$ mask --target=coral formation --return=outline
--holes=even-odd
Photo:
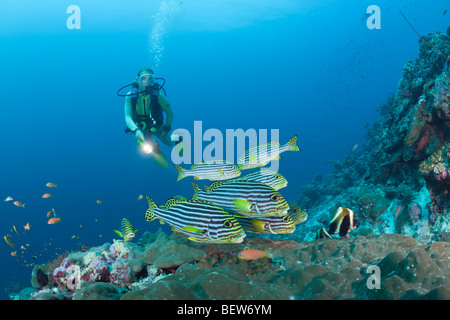
[[[450,217],[447,213],[450,205],[450,113],[449,109],[450,87],[450,66],[446,59],[450,54],[450,37],[439,32],[419,39],[420,50],[418,59],[405,63],[397,94],[391,94],[381,108],[380,119],[369,128],[364,146],[341,161],[334,161],[335,171],[327,176],[317,176],[312,183],[303,187],[296,204],[308,211],[308,222],[297,225],[296,232],[288,235],[248,236],[243,243],[225,244],[208,244],[193,242],[176,233],[169,235],[161,231],[154,234],[145,231],[138,243],[117,241],[66,255],[56,263],[35,266],[32,275],[32,288],[26,288],[17,296],[23,299],[72,299],[76,300],[95,299],[311,299],[450,299]],[[335,235],[330,238],[315,239],[319,229],[329,224],[332,213],[340,206],[354,210],[356,228],[347,239]],[[269,251],[270,256],[252,260],[242,260],[236,254],[249,249]]]
[[[343,160],[335,162],[335,171],[326,177],[321,177],[303,188],[296,204],[308,211],[308,224],[299,226],[294,236],[299,240],[313,240],[318,227],[326,225],[328,215],[338,206],[343,205],[354,210],[358,228],[354,233],[358,235],[378,234],[396,232],[411,236],[424,243],[440,239],[441,235],[450,231],[450,217],[447,213],[450,205],[450,113],[449,109],[450,89],[450,66],[446,57],[450,56],[450,40],[447,35],[439,32],[419,38],[420,51],[417,59],[406,63],[403,70],[403,76],[399,81],[397,94],[391,94],[381,108],[380,118],[368,130],[365,143],[358,153],[352,153]]]
[[[301,242],[290,240],[271,240],[267,238],[250,237],[246,243],[223,245],[211,245],[194,243],[176,234],[169,236],[159,231],[155,238],[144,234],[139,244],[123,244],[130,258],[121,257],[108,262],[102,258],[111,254],[111,245],[92,248],[84,253],[74,252],[61,265],[67,269],[70,262],[80,266],[79,283],[75,289],[70,289],[67,281],[64,287],[59,286],[61,278],[52,285],[47,285],[35,291],[26,290],[21,296],[33,300],[51,299],[98,300],[177,299],[249,299],[398,299],[449,299],[450,272],[449,265],[450,243],[442,242],[421,245],[414,238],[398,234],[386,234],[346,239],[323,239]],[[164,246],[171,243],[173,249],[180,248],[203,253],[196,260],[184,262],[176,256],[184,256],[179,249],[172,259],[179,262],[166,269],[157,267],[151,261],[156,261],[155,257],[164,254]],[[270,249],[270,257],[247,261],[239,259],[236,253],[249,248]],[[82,272],[92,264],[96,265],[103,260],[108,266],[109,277],[81,277]],[[376,266],[379,270],[380,288],[370,286],[372,271]],[[98,257],[90,261],[93,252]],[[88,262],[86,267],[83,261]]]

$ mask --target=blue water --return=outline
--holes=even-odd
[[[242,1],[233,0],[151,1],[47,1],[16,0],[0,2],[0,92],[2,97],[0,124],[0,195],[1,235],[9,234],[17,249],[18,259],[11,256],[11,249],[4,241],[0,248],[1,263],[0,274],[1,298],[6,299],[12,282],[31,279],[32,263],[45,263],[66,250],[79,250],[82,244],[93,246],[112,241],[123,217],[127,217],[140,231],[156,231],[158,223],[146,223],[143,216],[147,207],[145,199],[137,202],[138,194],[148,194],[158,205],[175,194],[192,195],[190,179],[177,180],[175,167],[159,168],[152,159],[141,154],[132,136],[124,134],[123,98],[117,96],[116,91],[133,80],[139,68],[147,65],[167,81],[165,88],[174,113],[173,129],[184,128],[193,132],[194,121],[202,121],[203,131],[213,128],[223,131],[227,129],[279,129],[280,142],[284,143],[297,133],[300,152],[282,154],[279,170],[290,183],[281,193],[290,201],[295,201],[302,187],[317,175],[331,172],[333,167],[330,161],[344,158],[356,143],[362,146],[367,125],[378,119],[377,109],[397,87],[404,64],[418,55],[418,37],[399,14],[401,9],[422,35],[437,31],[445,32],[450,23],[450,13],[442,14],[450,7],[447,0],[419,1],[318,1],[314,0]],[[381,29],[369,30],[366,25],[366,8],[374,3],[381,8]],[[68,29],[66,8],[73,4],[81,8],[81,29]],[[53,207],[61,223],[48,226],[46,214]],[[25,204],[25,209],[3,201],[8,195]],[[46,188],[47,181],[59,184],[57,189]],[[41,199],[46,192],[54,194],[53,198]],[[163,147],[165,153],[170,160],[170,147]],[[23,227],[29,221],[32,230],[24,231]],[[20,235],[11,230],[14,224]]]

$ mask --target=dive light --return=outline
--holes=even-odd
[[[146,153],[148,154],[152,153],[153,149],[153,146],[149,143],[144,140],[143,142],[141,139],[137,139],[137,143],[142,150]]]

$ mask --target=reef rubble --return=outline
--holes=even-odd
[[[398,234],[371,235],[347,239],[323,239],[301,242],[291,240],[250,237],[243,243],[222,245],[195,243],[177,234],[168,235],[160,230],[156,234],[144,233],[138,244],[119,240],[81,252],[71,252],[55,270],[43,270],[41,265],[35,266],[32,282],[34,288],[24,289],[20,294],[21,299],[42,300],[72,299],[77,300],[195,300],[284,300],[307,299],[450,299],[450,242],[435,242],[422,246],[414,238]],[[236,254],[248,248],[268,251],[269,256],[255,260],[240,260]],[[375,266],[379,270],[378,287],[371,285],[372,270]],[[53,281],[41,282],[36,280],[38,273],[43,273]]]

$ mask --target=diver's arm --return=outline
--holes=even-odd
[[[126,96],[125,101],[125,118],[126,124],[131,131],[134,132],[138,127],[134,121],[132,117],[133,112],[132,109],[131,98],[130,96]]]
[[[159,98],[159,102],[163,111],[167,114],[165,124],[167,126],[171,126],[173,118],[173,113],[168,100],[164,95],[160,93]]]

